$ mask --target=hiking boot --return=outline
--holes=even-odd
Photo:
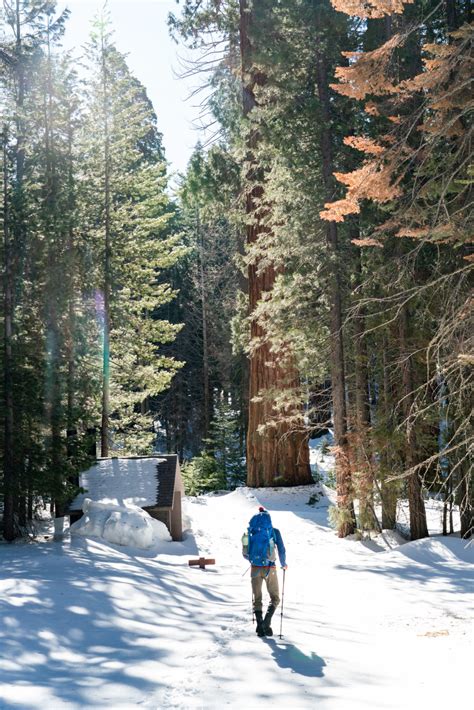
[[[257,622],[256,631],[256,632],[259,637],[263,637],[265,634],[263,624],[263,616],[262,611],[255,611],[255,617]]]
[[[275,611],[275,607],[272,605],[270,605],[267,610],[265,617],[262,623],[263,631],[266,636],[273,636],[273,631],[270,625],[272,617]]]

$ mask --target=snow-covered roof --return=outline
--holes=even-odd
[[[166,458],[152,457],[145,457],[141,458],[109,458],[99,460],[86,471],[81,473],[79,479],[79,485],[88,492],[80,494],[71,502],[70,510],[81,510],[85,498],[89,498],[96,502],[106,503],[123,506],[132,505],[141,507],[156,506],[158,501],[159,481],[158,466],[166,462]]]

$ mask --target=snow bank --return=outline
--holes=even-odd
[[[162,541],[170,541],[171,537],[164,523],[153,519],[147,512],[136,506],[130,506],[126,507],[104,503],[94,502],[86,497],[82,507],[84,516],[70,526],[71,533],[88,537],[100,538],[110,543],[144,549],[148,549],[158,544]]]
[[[393,551],[393,555],[401,554],[420,564],[428,566],[436,566],[443,565],[447,569],[451,569],[464,563],[474,564],[474,546],[467,541],[459,537],[449,536],[437,536],[408,542]]]
[[[254,513],[260,504],[255,494],[255,489],[250,489],[247,487],[242,486],[229,493],[226,494],[219,499],[220,506],[222,510],[231,509],[234,513],[245,514]]]

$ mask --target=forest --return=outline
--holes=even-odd
[[[98,14],[79,65],[60,43],[73,12],[58,10],[56,0],[2,0],[0,57],[1,97],[1,385],[0,496],[3,536],[9,542],[24,534],[41,505],[61,517],[78,489],[78,473],[97,457],[178,452],[189,495],[239,487],[292,487],[315,483],[309,460],[309,441],[331,432],[337,502],[331,517],[339,537],[395,528],[398,501],[408,500],[411,540],[428,537],[425,502],[433,496],[443,504],[443,534],[454,533],[453,510],[459,510],[461,537],[469,538],[474,530],[473,421],[473,308],[472,20],[469,0],[181,0],[169,17],[169,33],[198,57],[186,70],[203,84],[209,138],[198,143],[178,184],[172,185],[155,108],[116,45],[106,9]]]

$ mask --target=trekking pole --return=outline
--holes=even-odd
[[[252,622],[254,625],[255,621],[255,616],[254,605],[254,601],[253,590],[251,596],[251,602],[252,618]]]
[[[281,641],[282,638],[282,633],[283,617],[284,599],[284,595],[285,579],[286,569],[283,569],[283,573],[282,594],[281,606],[280,621],[280,632],[279,637]]]

